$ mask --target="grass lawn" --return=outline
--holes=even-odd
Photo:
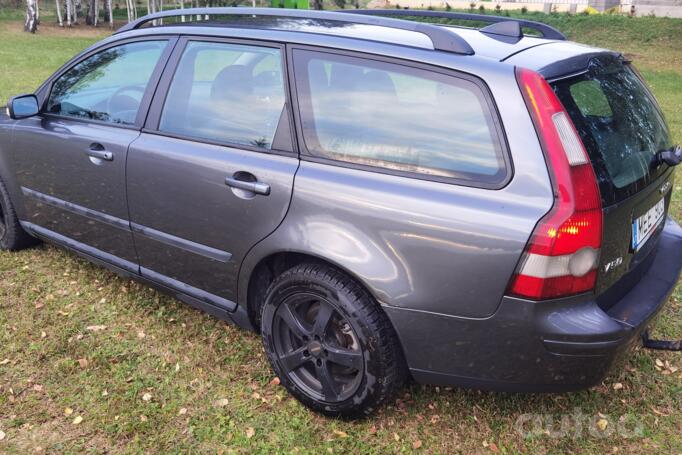
[[[326,419],[309,412],[275,383],[257,336],[216,320],[135,282],[126,280],[53,247],[46,246],[19,253],[0,253],[0,453],[183,452],[379,453],[420,451],[428,453],[548,453],[571,452],[600,453],[682,453],[682,360],[680,354],[637,350],[600,385],[590,390],[570,394],[538,395],[503,394],[411,385],[397,401],[371,418],[357,423]],[[633,58],[653,88],[667,116],[677,142],[682,141],[682,21],[655,18],[535,16],[558,26],[574,40],[624,51]],[[12,94],[32,91],[41,81],[75,53],[106,34],[106,29],[57,30],[45,18],[37,36],[22,33],[20,22],[0,19],[0,105]],[[576,428],[564,436],[543,433],[527,434],[518,431],[521,416],[530,413],[549,420],[558,431],[562,416],[586,415],[582,433],[575,437]],[[682,337],[682,289],[679,285],[655,330],[661,335]],[[682,183],[677,179],[672,216],[682,221]],[[527,432],[534,428],[532,421],[521,428]]]

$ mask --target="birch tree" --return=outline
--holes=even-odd
[[[37,0],[26,0],[26,16],[25,21],[24,30],[31,33],[35,33],[37,29]]]
[[[56,0],[56,12],[58,20],[58,23],[60,27],[63,27],[63,19],[62,15],[61,10],[60,0]]]

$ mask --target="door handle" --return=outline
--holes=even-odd
[[[253,181],[246,181],[231,177],[225,179],[226,186],[227,185],[234,188],[240,189],[261,195],[266,195],[266,196],[270,194],[271,188],[269,184],[263,182]]]
[[[86,154],[91,157],[107,161],[113,161],[113,153],[109,151],[105,150],[105,149],[100,143],[94,143],[86,150]]]

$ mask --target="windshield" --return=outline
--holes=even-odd
[[[599,182],[602,196],[606,204],[616,203],[636,193],[667,169],[666,165],[657,166],[656,153],[672,146],[668,128],[661,112],[653,97],[640,78],[630,66],[617,61],[604,62],[595,59],[590,63],[589,71],[579,76],[554,82],[553,88],[571,117],[589,154]]]

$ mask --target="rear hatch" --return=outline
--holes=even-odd
[[[603,206],[603,238],[596,287],[599,305],[606,310],[632,288],[651,263],[650,253],[655,249],[667,215],[673,187],[674,169],[659,160],[658,153],[673,146],[668,126],[654,97],[633,67],[621,58],[610,53],[590,58],[585,69],[572,71],[570,76],[550,78],[550,85],[570,116],[586,148],[598,181]]]

